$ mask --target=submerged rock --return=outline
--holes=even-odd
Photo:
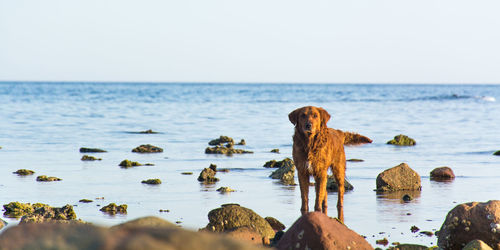
[[[49,177],[45,175],[41,175],[36,178],[36,181],[43,182],[62,181],[60,180],[63,180],[57,177]]]
[[[235,190],[228,187],[222,187],[216,190],[217,191],[221,193],[235,192]]]
[[[83,147],[79,149],[80,153],[103,153],[108,151],[102,149],[96,148],[87,148]]]
[[[39,203],[31,204],[29,203],[11,202],[3,205],[5,212],[4,211],[4,216],[10,218],[17,218],[21,217],[25,215],[32,214],[35,210],[40,208],[43,207],[48,207],[48,205],[47,204]]]
[[[373,247],[361,236],[336,220],[331,218],[320,212],[310,212],[300,217],[286,232],[276,246],[277,249],[326,249],[330,250],[343,249],[373,249]]]
[[[492,155],[500,156],[500,150],[498,151],[497,151]]]
[[[236,229],[236,228],[247,227],[255,230],[263,237],[270,239],[274,237],[275,233],[274,231],[267,221],[252,210],[241,206],[237,204],[225,204],[218,208],[210,211],[208,215],[209,221],[205,229],[212,232],[224,232]]]
[[[156,132],[151,129],[148,129],[148,130],[137,132],[140,134],[157,134],[160,132]]]
[[[225,146],[220,146],[208,147],[205,149],[205,153],[208,154],[223,154],[228,155],[237,154],[241,154],[254,153],[251,151],[249,151],[241,149],[237,149],[235,148],[231,145],[227,145]]]
[[[144,165],[137,162],[134,162],[126,159],[122,161],[122,162],[118,165],[123,168],[127,168],[139,166],[143,166]]]
[[[344,145],[357,145],[361,144],[372,143],[372,141],[371,139],[367,137],[354,132],[344,131],[343,130],[344,136]]]
[[[20,169],[14,172],[13,173],[18,175],[23,176],[31,175],[35,173],[33,170],[24,169]]]
[[[246,145],[246,141],[243,139],[241,139],[239,143],[236,144],[238,145]]]
[[[274,153],[278,153],[279,154],[280,153],[279,149],[273,149],[269,152]]]
[[[226,136],[221,135],[219,138],[212,140],[207,144],[214,146],[217,145],[223,145],[225,143],[235,144],[233,138]]]
[[[156,146],[154,146],[150,144],[145,144],[147,145],[141,145],[133,149],[132,152],[139,153],[159,153],[163,152],[163,149]]]
[[[140,182],[144,184],[157,185],[162,183],[160,179],[150,179],[146,180],[142,180],[144,181]]]
[[[89,203],[93,202],[93,200],[87,199],[83,199],[79,200],[79,202],[84,203]]]
[[[103,159],[101,158],[97,158],[93,156],[85,155],[83,157],[82,155],[81,161],[96,161],[96,160],[100,161]]]
[[[216,171],[215,171],[211,168],[207,168],[203,169],[198,178],[198,181],[203,182],[210,183],[214,183],[218,181],[219,181],[219,179],[215,177]]]
[[[281,180],[282,183],[286,185],[294,185],[295,166],[292,160],[288,158],[286,158],[283,160],[275,163],[274,165],[278,165],[279,167],[278,169],[271,173],[269,177],[273,179],[277,179]]]
[[[449,167],[444,166],[444,167],[435,168],[435,169],[430,172],[430,176],[431,180],[438,180],[436,181],[443,180],[450,180],[455,178],[455,174],[454,174],[452,169]]]
[[[349,159],[345,161],[352,162],[364,162],[364,160],[362,159]]]
[[[334,176],[328,176],[327,183],[327,188],[326,186],[327,191],[332,192],[338,192],[338,185]],[[345,191],[349,191],[354,189],[354,188],[351,183],[349,183],[345,178],[344,181],[344,187]]]
[[[421,190],[421,179],[418,173],[411,169],[406,163],[402,163],[395,167],[386,170],[381,173],[377,176],[376,183],[377,188],[376,191],[386,192],[390,191],[407,190]]]
[[[405,135],[400,134],[400,135],[395,136],[394,139],[391,140],[386,143],[389,144],[400,146],[412,146],[416,145],[416,141],[413,139]]]
[[[462,249],[468,242],[475,240],[481,240],[494,249],[500,249],[500,200],[491,200],[487,202],[471,202],[458,205],[448,213],[445,220],[440,229],[436,234],[438,238],[438,246],[443,249]]]
[[[118,213],[122,214],[126,214],[127,212],[127,205],[125,204],[119,205],[119,206],[114,203],[111,203],[101,208],[100,211],[107,213],[111,215],[114,215]]]

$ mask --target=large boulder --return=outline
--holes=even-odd
[[[405,163],[401,163],[401,164],[392,168],[386,170],[381,173],[377,176],[376,183],[377,191],[385,192],[389,191],[408,190],[421,190],[421,179],[418,173],[412,169]]]
[[[455,175],[452,169],[449,167],[443,166],[445,167],[440,167],[433,169],[430,173],[430,178],[433,180],[439,181],[444,180],[451,180],[455,178]]]
[[[245,227],[252,229],[258,232],[262,236],[260,237],[270,239],[274,238],[275,233],[273,229],[267,221],[252,210],[241,206],[237,204],[225,204],[218,208],[210,211],[208,215],[209,222],[205,228],[205,230],[213,232],[223,232],[235,230],[236,228]]]
[[[473,202],[461,204],[452,209],[447,215],[445,220],[438,233],[436,234],[438,238],[438,247],[445,249],[461,249],[472,240],[481,240],[494,249],[500,249],[500,200],[492,200],[487,202]]]
[[[361,236],[336,220],[331,218],[320,212],[312,212],[304,215],[297,220],[286,232],[276,246],[279,249],[361,249],[373,249],[373,247]]]
[[[243,242],[237,241],[224,236],[199,232],[188,231],[171,225],[167,222],[161,222],[161,219],[149,219],[144,220],[140,219],[135,221],[126,223],[109,229],[88,224],[23,224],[6,229],[0,236],[0,249],[44,249],[59,250],[68,249],[95,250],[142,249],[172,249],[185,250],[198,249],[202,250],[215,249],[226,250],[237,249],[242,250],[265,249],[265,248]]]
[[[288,158],[285,159],[274,164],[280,166],[278,169],[271,173],[269,177],[273,179],[277,179],[281,180],[282,183],[286,185],[293,185],[295,184],[294,180],[295,172],[295,166],[292,160]]]

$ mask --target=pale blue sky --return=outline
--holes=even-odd
[[[136,0],[0,0],[0,80],[71,81],[221,82],[306,82],[329,83],[500,83],[500,1],[478,0],[379,0],[311,1],[283,0],[177,0]]]

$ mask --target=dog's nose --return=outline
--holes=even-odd
[[[308,122],[308,123],[305,124],[305,128],[308,130],[310,130],[312,126],[312,124]]]

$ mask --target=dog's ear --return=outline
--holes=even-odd
[[[329,121],[331,116],[330,115],[326,110],[322,108],[318,108],[319,114],[320,112],[321,121],[321,125],[322,127],[326,127],[327,122]]]
[[[303,108],[298,108],[300,109],[297,109],[293,111],[288,115],[289,117],[290,122],[295,126],[297,125],[300,111]]]

